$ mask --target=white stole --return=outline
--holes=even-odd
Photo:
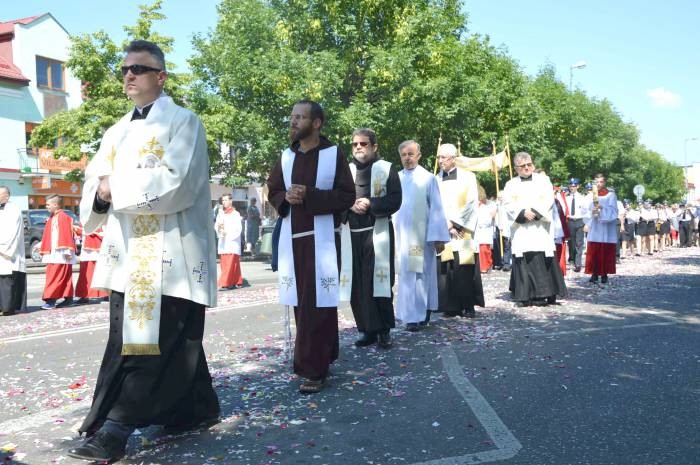
[[[413,199],[413,214],[410,228],[407,232],[406,236],[408,243],[407,270],[411,272],[420,273],[424,273],[424,248],[426,241],[427,234],[428,208],[427,192],[428,184],[432,177],[426,170],[424,174],[417,166],[410,175],[410,185],[413,191],[413,195],[404,197]]]
[[[126,226],[128,230],[128,238],[126,263],[127,275],[124,293],[123,334],[121,355],[160,355],[159,342],[159,334],[161,311],[163,259],[164,215],[145,215],[126,215]],[[123,125],[123,133],[117,137],[117,145],[113,146],[111,155],[105,161],[112,166],[107,166],[107,172],[117,172],[122,169],[130,170],[136,167],[140,169],[148,169],[160,167],[169,140],[158,140],[153,129],[146,124],[146,120],[136,120]],[[157,123],[160,118],[163,124],[167,124],[173,116],[166,111],[168,101],[159,98],[154,104],[149,115],[149,123]]]
[[[332,214],[314,216],[314,230],[310,232],[301,232],[298,237],[309,235],[314,235],[315,280],[316,302],[317,307],[337,307],[339,302],[337,255],[335,244],[334,220]],[[297,283],[294,266],[294,259],[292,243],[293,239],[291,221],[293,208],[290,207],[289,214],[283,219],[279,242],[279,252],[278,263],[280,304],[298,306],[298,296]],[[322,190],[332,190],[336,171],[337,147],[333,146],[319,151],[316,184],[316,188]],[[282,154],[281,161],[284,183],[287,188],[292,185],[292,173],[293,163],[296,156],[295,152],[288,148]]]
[[[390,274],[390,229],[388,217],[375,218],[373,230],[374,268],[373,275],[373,297],[391,297]],[[340,301],[350,301],[352,286],[352,269],[353,265],[352,255],[351,232],[349,224],[342,224],[341,238],[341,254]],[[371,197],[386,197],[386,185],[389,174],[391,163],[383,160],[378,160],[371,166]],[[356,166],[351,162],[350,167],[354,179],[356,175]]]

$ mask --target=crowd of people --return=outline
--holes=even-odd
[[[321,134],[326,117],[320,104],[303,99],[293,106],[289,120],[291,145],[283,151],[267,180],[269,202],[278,214],[273,267],[278,273],[280,303],[293,310],[296,326],[292,371],[300,377],[299,393],[316,394],[327,386],[330,365],[339,357],[338,305],[348,300],[360,334],[354,345],[392,348],[391,330],[400,322],[406,331],[415,332],[428,325],[434,312],[448,318],[476,316],[476,307],[485,307],[482,274],[496,268],[510,272],[510,290],[517,307],[551,305],[566,294],[567,259],[576,273],[584,269],[592,282],[606,283],[616,271],[617,260],[674,246],[687,246],[697,239],[697,212],[690,206],[653,207],[646,202],[637,208],[619,201],[602,174],[596,174],[587,194],[578,193],[579,179],[571,179],[566,190],[554,186],[529,153],[519,151],[512,160],[517,173],[491,203],[472,172],[460,168],[457,147],[448,143],[438,146],[439,173],[433,174],[419,164],[422,156],[420,142],[408,139],[397,147],[402,170],[381,158],[377,134],[370,128],[357,129],[351,136],[352,159],[349,164],[341,148]],[[242,222],[230,195],[225,195],[213,225],[210,217],[209,168],[206,138],[199,117],[174,103],[162,90],[167,76],[164,53],[153,43],[135,40],[126,48],[122,72],[125,92],[136,107],[105,132],[98,151],[87,166],[80,210],[82,225],[77,231],[54,195],[46,200],[50,214],[40,249],[46,266],[45,309],[73,303],[72,266],[77,262],[74,234],[84,235],[80,277],[75,295],[82,299],[104,299],[109,292],[110,330],[90,410],[79,429],[87,439],[68,453],[71,457],[93,461],[113,461],[124,455],[127,438],[139,427],[161,424],[167,433],[206,427],[218,421],[220,410],[202,344],[206,307],[216,306],[217,292],[242,285],[240,265]],[[9,200],[9,189],[0,186],[0,306],[7,315],[27,300],[21,215]],[[222,264],[217,281],[216,252]]]

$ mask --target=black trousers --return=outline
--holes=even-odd
[[[570,237],[568,242],[569,248],[569,262],[573,262],[576,267],[582,267],[582,259],[584,239],[584,223],[583,219],[577,219],[569,218],[568,222]]]

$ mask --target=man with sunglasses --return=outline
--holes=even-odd
[[[544,306],[555,303],[557,296],[562,297],[566,296],[566,288],[560,268],[554,259],[555,251],[555,243],[550,231],[554,200],[553,186],[546,174],[536,173],[530,153],[520,152],[514,156],[514,163],[518,176],[507,182],[503,191],[504,206],[511,226],[511,242],[513,261],[509,288],[517,307]]]
[[[138,40],[128,45],[122,69],[124,91],[136,106],[105,133],[98,151],[86,169],[80,217],[87,235],[103,225],[104,236],[92,283],[93,287],[111,291],[109,338],[96,383],[92,406],[79,431],[89,436],[85,442],[68,453],[72,457],[92,461],[112,462],[124,455],[127,439],[136,427],[163,425],[165,434],[212,425],[218,420],[219,408],[202,345],[206,307],[216,305],[216,246],[210,214],[209,164],[205,132],[199,118],[191,112],[175,104],[162,90],[167,76],[163,51],[154,43]]]
[[[402,198],[400,181],[397,172],[388,161],[379,159],[376,132],[367,128],[354,130],[352,137],[352,159],[350,167],[355,183],[356,201],[347,213],[347,222],[343,225],[342,242],[342,265],[340,279],[341,300],[349,300],[360,336],[355,345],[359,347],[367,346],[377,342],[380,348],[391,347],[390,329],[395,327],[392,289],[394,282],[394,255],[395,251],[394,232],[390,216],[400,208]]]

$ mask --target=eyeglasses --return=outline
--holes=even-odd
[[[351,145],[352,147],[356,147],[360,146],[361,147],[365,147],[370,144],[368,143],[370,142],[363,141],[360,141],[356,142],[352,142]]]
[[[534,163],[525,163],[523,164],[515,166],[518,168],[531,167],[535,166],[532,164]]]
[[[144,65],[136,64],[126,66],[122,66],[121,71],[123,76],[126,76],[129,71],[134,75],[141,75],[147,72],[160,72],[163,70]]]

